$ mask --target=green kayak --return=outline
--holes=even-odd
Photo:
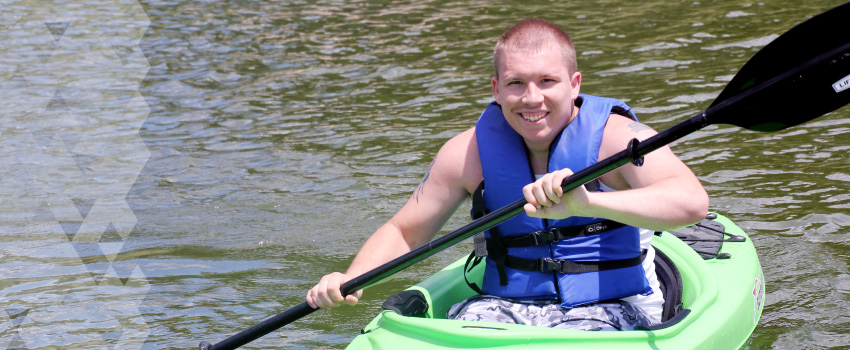
[[[347,348],[351,350],[368,349],[532,349],[568,348],[573,349],[739,349],[749,339],[761,315],[764,299],[764,278],[755,248],[747,235],[730,220],[712,213],[707,220],[684,229],[656,234],[652,243],[656,250],[656,268],[665,298],[664,322],[652,329],[631,331],[579,331],[500,323],[449,320],[444,317],[451,306],[475,294],[464,280],[465,258],[454,263],[406,291],[388,299],[383,311],[365,327]],[[480,284],[483,269],[480,264],[466,273],[467,280]]]

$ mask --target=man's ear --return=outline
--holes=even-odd
[[[493,77],[491,81],[492,88],[494,96],[494,97],[497,103],[501,104],[499,96],[499,82],[498,77]]]
[[[580,92],[581,78],[581,73],[577,71],[577,72],[573,73],[571,77],[571,81],[572,97],[574,101],[578,96]]]

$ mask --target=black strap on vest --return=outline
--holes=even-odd
[[[539,246],[559,241],[564,239],[591,235],[614,230],[627,226],[621,223],[610,220],[606,220],[601,222],[580,226],[574,226],[562,228],[552,228],[545,230],[534,232],[527,235],[514,237],[502,237],[502,244],[507,248],[520,247]]]
[[[473,253],[468,256],[464,268],[463,273],[465,281],[470,288],[474,291],[479,294],[485,294],[482,290],[478,285],[473,282],[470,282],[467,276],[467,273],[471,272],[474,267],[478,265],[482,260],[483,262],[483,257],[478,257]]]
[[[493,244],[490,244],[488,239],[486,244],[476,244],[474,255],[476,256],[474,263],[468,269],[470,270],[482,260],[484,255],[492,254],[491,258],[496,263],[501,285],[507,286],[507,274],[505,268],[505,259],[507,256],[507,247],[500,243],[502,239],[496,226],[489,228],[488,230],[492,238],[496,238]],[[484,184],[483,180],[473,194],[472,198],[473,206],[471,212],[473,219],[477,219],[484,216],[489,212],[485,207],[483,198]],[[475,240],[479,242],[483,240],[483,232],[476,235]],[[468,285],[481,294],[480,289],[467,281]],[[467,261],[467,266],[473,261],[471,256]],[[486,251],[482,250],[486,245]],[[468,271],[465,265],[465,271]]]
[[[483,192],[485,185],[483,180],[472,194],[472,202],[471,215],[474,220],[486,215],[486,210],[483,198]]]
[[[505,269],[506,259],[508,255],[507,247],[501,244],[500,236],[497,229],[494,227],[489,230],[491,237],[497,238],[493,240],[494,244],[487,244],[488,254],[495,263],[499,274],[500,285],[505,286],[507,285],[507,274]]]
[[[505,265],[514,269],[528,271],[535,271],[547,273],[578,274],[578,273],[595,272],[624,268],[640,265],[646,256],[645,250],[641,254],[633,258],[617,260],[601,261],[580,261],[558,260],[549,258],[533,259],[527,259],[510,256],[506,258]]]
[[[515,237],[501,237],[496,226],[489,229],[490,238],[483,239],[483,232],[475,236],[475,251],[467,260],[464,269],[464,275],[479,263],[486,254],[495,262],[501,285],[505,287],[508,283],[505,267],[528,271],[571,273],[595,272],[634,266],[640,264],[645,256],[645,253],[634,258],[608,261],[591,261],[587,262],[559,260],[549,258],[535,259],[527,259],[508,256],[508,248],[520,247],[539,246],[570,238],[586,236],[614,230],[627,226],[621,223],[609,220],[599,222],[586,225],[561,228],[553,228]],[[488,214],[483,201],[484,182],[482,182],[472,195],[472,208],[471,213],[474,220]],[[472,289],[481,294],[480,288],[466,279],[467,283]]]

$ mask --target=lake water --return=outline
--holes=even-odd
[[[134,1],[47,1],[1,0],[0,9],[0,349],[194,349],[200,340],[219,341],[303,301],[304,293],[325,273],[345,269],[364,240],[397,210],[415,188],[442,142],[472,126],[491,96],[492,48],[498,35],[521,18],[542,17],[566,28],[576,43],[584,93],[621,98],[635,108],[640,120],[660,131],[705,109],[748,58],[790,27],[842,1],[579,1],[527,3],[476,1]],[[728,126],[710,126],[675,143],[672,148],[695,172],[711,195],[711,209],[730,217],[750,234],[760,254],[767,282],[766,308],[748,349],[817,349],[850,347],[850,196],[850,107],[808,123],[767,135]],[[370,288],[360,305],[313,314],[251,343],[247,348],[342,349],[377,312],[384,298],[422,279],[472,250],[466,241],[410,268],[389,282]],[[448,232],[468,222],[466,203],[443,229]]]

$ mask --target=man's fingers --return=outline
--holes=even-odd
[[[307,292],[306,300],[309,305],[314,308],[329,309],[337,307],[344,303],[351,305],[358,303],[359,299],[362,294],[362,290],[356,292],[351,295],[346,296],[342,295],[341,286],[350,279],[344,274],[336,272],[323,276],[319,282],[311,289]]]
[[[561,197],[564,193],[561,185],[565,179],[574,174],[570,169],[566,168],[553,173],[553,182],[557,184],[557,192]]]
[[[525,212],[530,216],[532,216],[538,212],[538,208],[534,205],[530,203],[526,203],[523,208],[524,208]]]
[[[534,195],[533,188],[534,188],[534,184],[533,183],[527,185],[523,187],[522,191],[526,201],[529,203],[525,205],[529,205],[535,208],[539,207],[538,201]]]
[[[345,301],[348,305],[352,306],[358,303],[360,298],[362,297],[363,291],[361,290],[356,291],[356,292],[345,297]]]
[[[571,175],[571,171],[560,171],[553,174],[553,181],[554,191],[557,195],[559,197],[563,196],[564,193],[561,185],[565,179]]]
[[[313,309],[317,309],[319,307],[318,306],[315,302],[313,296],[316,292],[315,287],[309,291],[308,292],[306,297],[306,301]]]
[[[539,183],[535,183],[533,187],[533,194],[537,200],[538,207],[548,207],[552,205],[552,204],[545,192],[542,185]]]
[[[556,177],[551,173],[547,174],[539,180],[547,197],[552,203],[557,204],[561,202],[560,194],[556,191],[560,186],[560,182],[555,183]]]
[[[549,209],[561,203],[563,198],[564,192],[561,186],[562,181],[574,173],[569,169],[563,169],[555,172],[546,174],[536,181],[523,187],[523,195],[528,203],[524,208],[527,214],[539,217],[547,215]]]
[[[330,309],[338,306],[338,304],[344,301],[340,289],[339,277],[335,274],[331,274],[322,277],[318,284],[311,290],[308,296],[312,298],[313,304],[318,307],[324,309]]]
[[[329,281],[327,276],[324,276],[320,281],[316,288],[315,299],[318,306],[323,309],[328,309],[333,307],[333,302],[329,295],[327,294]]]
[[[345,298],[342,294],[341,289],[340,291],[341,286],[338,279],[334,279],[334,280],[328,283],[329,297],[333,304],[332,308],[333,307],[337,307],[339,303],[345,302]]]

